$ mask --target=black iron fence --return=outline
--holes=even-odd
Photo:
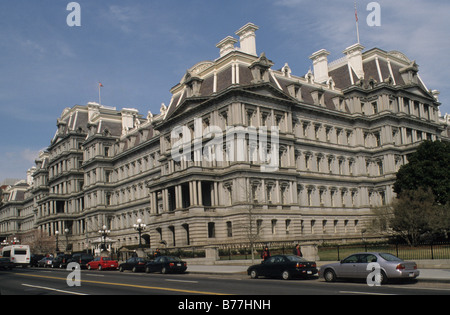
[[[319,246],[318,253],[321,261],[339,261],[352,254],[358,252],[367,252],[371,251],[376,252],[383,252],[390,253],[404,260],[443,259],[450,259],[450,242],[442,242],[438,243],[428,243],[412,246],[405,244],[394,243],[392,244],[384,244],[376,243],[372,244],[368,243],[363,244],[329,245],[323,245]]]
[[[437,242],[433,243],[426,243],[415,246],[410,246],[406,244],[396,243],[371,243],[349,244],[323,244],[318,246],[318,254],[320,261],[339,261],[354,253],[361,252],[383,252],[390,253],[404,260],[421,260],[428,259],[432,260],[439,259],[450,259],[450,242]],[[239,248],[233,247],[225,247],[219,248],[219,256],[221,260],[246,260],[251,259],[251,252],[250,247],[240,246]],[[279,243],[277,244],[272,244],[269,247],[271,255],[282,254],[293,254],[294,244],[288,243],[285,244]],[[259,259],[263,249],[263,245],[255,246],[254,258]]]
[[[247,260],[252,258],[250,246],[242,246],[238,247],[231,247],[219,248],[219,256],[221,260]],[[282,243],[270,244],[269,249],[271,255],[286,254],[292,254],[294,249],[295,245],[290,243]],[[260,259],[263,249],[265,245],[259,244],[254,247],[254,255],[255,259]]]

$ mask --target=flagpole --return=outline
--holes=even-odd
[[[98,85],[99,93],[99,105],[101,105],[101,89],[102,85],[99,81]]]
[[[354,2],[355,8],[355,13],[356,23],[357,39],[357,43],[360,44],[359,26],[358,21],[357,10],[356,1]]]

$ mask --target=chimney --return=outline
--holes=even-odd
[[[256,42],[255,31],[259,29],[255,24],[251,23],[247,23],[247,24],[240,28],[235,34],[239,36],[240,38],[240,50],[245,53],[257,56],[256,49]]]
[[[231,52],[235,50],[234,45],[234,44],[238,42],[236,39],[230,36],[228,36],[225,38],[216,45],[216,47],[220,49],[220,57],[222,57]]]
[[[135,123],[135,118],[138,114],[138,112],[136,109],[128,108],[124,108],[121,110],[122,122],[122,135],[128,132],[128,130],[133,129],[135,126],[134,121]]]
[[[364,74],[362,58],[362,51],[363,51],[365,47],[360,44],[354,44],[343,51],[343,53],[347,56],[347,60],[349,64],[354,71],[358,78],[359,79],[364,78]]]
[[[327,56],[331,53],[323,49],[320,50],[314,53],[309,57],[313,62],[314,71],[314,75],[315,81],[319,83],[323,83],[327,81],[329,79],[328,68],[328,61]]]

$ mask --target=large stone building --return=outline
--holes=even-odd
[[[134,226],[140,218],[147,226],[141,238],[147,247],[159,247],[162,242],[169,248],[181,248],[246,244],[253,240],[268,242],[326,241],[360,239],[371,216],[371,208],[390,203],[394,197],[392,188],[397,170],[407,161],[407,156],[424,140],[449,140],[449,119],[439,117],[438,92],[429,90],[421,80],[416,63],[398,51],[387,52],[377,48],[365,51],[362,45],[356,44],[344,50],[342,59],[328,63],[329,52],[321,50],[311,55],[313,69],[302,75],[294,75],[287,63],[280,70],[272,69],[273,62],[256,50],[255,31],[259,28],[250,22],[235,33],[240,39],[228,36],[217,44],[221,54],[213,61],[203,61],[193,66],[171,90],[172,97],[168,106],[162,104],[160,113],[142,115],[134,109],[118,109],[94,103],[65,109],[57,122],[57,131],[48,149],[37,158],[27,190],[22,183],[5,190],[5,201],[0,209],[0,236],[5,237],[39,229],[49,235],[59,232],[73,251],[81,251],[98,243],[99,231],[104,226],[111,231],[108,237],[115,249],[139,243],[138,236]]]

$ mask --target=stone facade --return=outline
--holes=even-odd
[[[240,41],[230,36],[219,42],[220,57],[213,61],[200,62],[188,70],[179,83],[171,89],[172,97],[169,105],[161,104],[160,113],[143,115],[134,109],[118,109],[94,103],[65,109],[57,122],[57,131],[48,149],[39,155],[28,187],[9,187],[5,193],[6,200],[0,208],[0,236],[20,235],[36,228],[53,236],[57,230],[72,251],[80,251],[93,246],[103,226],[110,230],[111,246],[116,249],[139,243],[138,235],[133,226],[140,218],[147,226],[141,238],[147,247],[189,248],[247,244],[251,241],[275,243],[361,239],[371,218],[371,208],[391,203],[395,196],[392,190],[396,171],[407,161],[407,157],[423,140],[449,140],[449,120],[439,117],[438,91],[429,91],[419,77],[417,64],[399,52],[387,52],[377,48],[366,51],[359,43],[344,50],[344,58],[328,63],[329,52],[322,50],[312,54],[313,69],[300,76],[293,75],[288,63],[280,70],[272,69],[274,63],[263,54],[256,55],[255,25],[250,23],[237,31]],[[20,201],[10,200],[13,189],[22,191]]]

